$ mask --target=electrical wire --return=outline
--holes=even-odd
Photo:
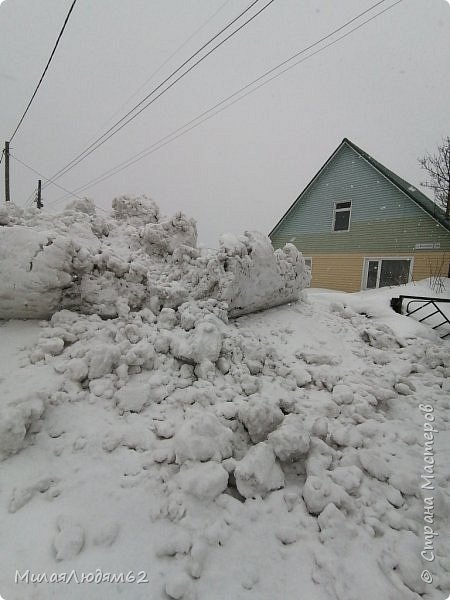
[[[291,69],[338,42],[403,1],[399,0],[390,6],[377,13],[351,29],[347,32],[300,60],[289,66],[240,96],[242,92],[253,86],[293,60],[337,33],[387,0],[381,0],[320,39],[299,51],[238,90],[177,129],[155,142],[150,146],[76,189],[77,193],[85,190],[98,184],[120,172],[172,142],[233,105]],[[53,201],[52,203],[65,199],[66,195]],[[232,98],[237,98],[228,104],[227,104]]]
[[[62,186],[52,181],[44,175],[20,159],[11,153],[10,152],[10,157],[11,157],[23,166],[39,176],[44,180],[51,183],[64,191],[69,195],[75,197],[80,200],[83,200],[83,198],[79,196],[74,192],[71,192]],[[34,198],[37,191],[36,187],[24,204],[29,206],[34,202],[29,200]],[[107,211],[94,203],[96,208],[105,213],[109,213]],[[54,201],[49,203],[50,204],[54,204]]]
[[[62,28],[59,34],[53,49],[43,72],[40,79],[28,104],[19,122],[9,140],[11,142],[16,134],[26,115],[33,101],[44,78],[51,62],[55,53],[68,21],[75,5],[77,0],[73,0],[72,4],[67,14]]]
[[[91,139],[96,140],[99,134],[109,122],[110,122],[129,104],[131,100],[135,98],[172,59],[207,25],[220,13],[231,0],[225,0],[225,2],[210,16],[180,45],[167,57],[164,61],[146,80],[142,85],[123,102],[120,106],[103,124]]]
[[[10,156],[19,163],[40,177],[47,182],[50,183],[66,192],[67,194],[75,197],[81,200],[82,198],[75,193],[68,190],[64,187],[56,183],[20,159],[10,152]]]
[[[133,112],[147,100],[166,83],[179,71],[214,40],[219,36],[257,3],[260,0],[254,0],[250,6],[241,13],[198,50],[151,92],[123,117],[118,121],[92,144],[60,170],[52,176],[52,180],[58,179],[74,168],[78,164],[112,137],[116,134],[170,89],[190,72],[199,64],[253,20],[276,0],[270,0],[258,11],[210,50],[192,65],[165,88],[154,98],[148,102],[136,113],[132,115]],[[121,123],[120,127],[116,127]]]

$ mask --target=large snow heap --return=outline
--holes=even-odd
[[[300,597],[321,600],[440,600],[450,588],[450,538],[438,535],[432,563],[420,559],[429,537],[447,530],[450,507],[448,484],[450,357],[448,343],[419,323],[412,334],[406,318],[373,301],[374,295],[310,294],[303,302],[230,320],[229,316],[294,299],[308,279],[301,255],[291,246],[275,253],[262,235],[224,236],[218,251],[199,252],[194,222],[180,214],[167,220],[150,199],[116,198],[111,219],[99,218],[89,201],[77,202],[57,217],[13,208],[0,213],[1,262],[0,301],[2,315],[53,315],[42,322],[0,322],[0,381],[3,390],[0,405],[0,528],[4,551],[0,553],[0,595],[45,600],[50,597],[141,600],[145,597],[178,600],[277,600]],[[146,584],[102,580],[102,586],[16,582],[14,573],[92,573],[145,573]],[[424,462],[424,434],[436,432],[432,463]],[[425,499],[433,497],[433,508],[425,514]],[[424,567],[431,578],[428,584],[421,575]],[[424,490],[423,475],[433,486]]]
[[[195,221],[178,212],[171,218],[163,216],[155,203],[145,196],[135,197],[122,196],[113,200],[111,217],[98,217],[93,203],[86,199],[73,202],[61,214],[49,215],[34,209],[23,210],[13,205],[0,209],[0,266],[2,285],[0,296],[0,318],[48,318],[58,310],[66,309],[113,318],[123,312],[147,307],[157,314],[163,308],[176,308],[186,301],[213,298],[227,303],[229,314],[234,316],[297,300],[300,291],[309,284],[309,275],[301,255],[292,244],[274,252],[268,237],[256,232],[247,232],[238,237],[231,234],[222,235],[219,249],[201,252],[197,247],[197,233]]]

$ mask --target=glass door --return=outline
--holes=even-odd
[[[364,263],[363,282],[363,289],[373,289],[381,287],[401,285],[409,282],[411,273],[412,258],[366,258]]]

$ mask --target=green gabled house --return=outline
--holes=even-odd
[[[437,273],[448,278],[450,265],[450,221],[438,206],[417,189],[378,162],[345,137],[338,147],[269,234],[275,249],[291,242],[301,251],[312,271],[312,286],[347,291],[355,291],[405,283],[426,278]]]

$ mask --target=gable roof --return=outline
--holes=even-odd
[[[347,138],[344,138],[336,149],[308,184],[271,231],[269,237],[273,233],[296,205],[303,195],[308,190],[339,151],[345,144],[351,148],[387,179],[448,231],[450,231],[450,220],[445,217],[445,212],[435,203],[416,188],[377,161],[372,157]]]

